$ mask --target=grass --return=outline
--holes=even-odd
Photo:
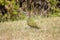
[[[0,25],[0,40],[49,40],[47,39],[52,40],[60,40],[60,18],[59,20],[60,17],[55,17],[43,18],[39,17],[39,18],[36,19],[36,17],[34,20],[37,26],[41,28],[40,29],[36,29],[31,27],[28,25],[27,26],[27,21],[25,20],[21,20],[10,22],[1,22]]]

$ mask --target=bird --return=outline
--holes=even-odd
[[[36,23],[36,22],[33,18],[29,18],[27,21],[28,26],[30,26],[32,28],[39,29],[39,28]]]

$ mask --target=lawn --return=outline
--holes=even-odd
[[[42,18],[34,19],[36,23],[39,28],[40,29],[33,28],[28,25],[27,24],[27,20],[21,20],[15,21],[11,22],[13,21],[7,22],[1,22],[0,25],[0,40],[60,40],[60,17],[51,17],[47,18]]]

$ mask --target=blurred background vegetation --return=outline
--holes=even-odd
[[[28,18],[37,16],[48,17],[53,17],[60,16],[60,0],[0,0],[0,22],[3,21],[1,22],[7,21],[9,21],[20,20],[18,19],[22,20]]]

